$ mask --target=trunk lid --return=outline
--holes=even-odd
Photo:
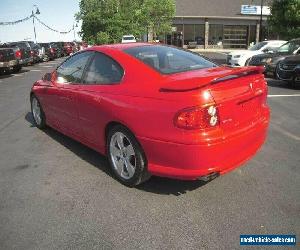
[[[265,105],[267,93],[267,86],[263,74],[262,75],[263,69],[260,67],[249,67],[237,68],[224,67],[220,68],[214,68],[198,71],[181,73],[176,76],[170,76],[172,82],[165,84],[160,88],[160,92],[165,93],[173,93],[186,92],[186,94],[197,91],[209,91],[218,108],[220,121],[220,125],[225,129],[231,129],[236,126],[245,126],[255,122],[255,120],[259,119],[264,105]]]

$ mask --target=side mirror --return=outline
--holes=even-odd
[[[52,74],[51,73],[47,73],[43,76],[42,80],[47,81],[51,81],[52,79]]]
[[[270,49],[266,48],[261,51],[265,53],[269,52],[269,50]]]

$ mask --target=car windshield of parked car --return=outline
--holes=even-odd
[[[292,41],[288,42],[281,46],[278,50],[278,52],[288,53],[292,53],[300,47],[300,40],[298,41]]]
[[[124,35],[123,40],[133,40],[136,39],[132,36],[125,36]]]
[[[125,49],[125,52],[133,56],[149,66],[163,74],[169,74],[200,69],[214,67],[218,66],[217,65],[205,59],[199,55],[195,53],[184,50],[171,47],[167,46],[158,45],[156,46],[142,46]]]
[[[248,49],[251,51],[255,51],[259,50],[266,45],[267,45],[267,42],[260,42],[256,44],[250,48]]]

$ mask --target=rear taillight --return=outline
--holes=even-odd
[[[54,53],[54,49],[52,47],[50,50],[51,53]]]
[[[17,59],[21,59],[22,54],[20,50],[17,50],[15,53],[15,55]]]
[[[211,106],[203,107],[195,107],[182,110],[177,113],[175,117],[174,122],[175,126],[180,128],[187,129],[200,129],[211,128],[217,126],[219,123],[219,119],[218,110],[216,106],[212,105]]]

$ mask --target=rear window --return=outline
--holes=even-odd
[[[47,48],[49,48],[49,44],[45,43],[46,44],[43,43],[38,44],[42,47]]]
[[[11,43],[12,46],[16,46],[20,48],[21,49],[28,49],[29,48],[26,43]]]
[[[181,49],[178,49],[173,47],[158,45],[154,46],[143,46],[126,49],[124,51],[128,54],[134,57],[153,68],[163,74],[170,74],[200,69],[214,67],[218,66],[217,65],[205,59],[199,55],[195,53]]]

